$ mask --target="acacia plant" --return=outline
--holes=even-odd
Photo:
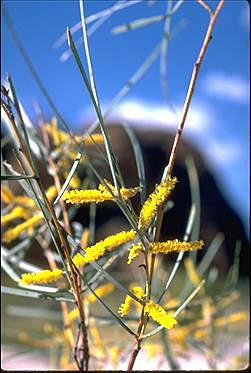
[[[60,304],[63,323],[63,333],[50,323],[45,324],[44,331],[50,339],[35,340],[25,332],[18,335],[19,341],[39,348],[61,346],[59,367],[83,370],[105,368],[110,360],[115,368],[117,361],[127,361],[127,369],[132,370],[143,343],[151,351],[160,344],[151,342],[152,335],[161,336],[165,355],[171,368],[178,368],[172,352],[176,345],[185,346],[187,336],[193,336],[197,341],[206,337],[210,352],[212,348],[212,335],[204,329],[208,319],[216,315],[213,320],[214,327],[219,327],[224,322],[216,314],[233,300],[222,296],[217,304],[207,294],[203,277],[222,240],[221,234],[215,239],[212,257],[203,261],[196,270],[195,256],[188,256],[184,261],[190,284],[181,289],[180,296],[170,298],[169,288],[186,251],[205,250],[203,242],[197,237],[189,240],[200,207],[193,201],[183,241],[176,239],[163,242],[160,235],[163,216],[166,212],[167,203],[178,180],[173,173],[177,149],[182,135],[201,64],[212,36],[213,28],[225,0],[219,0],[214,11],[202,0],[194,1],[194,6],[202,5],[209,14],[209,24],[192,72],[180,122],[175,136],[169,161],[164,170],[162,180],[156,180],[157,185],[154,191],[147,194],[143,160],[138,141],[132,129],[124,125],[133,147],[140,183],[132,187],[127,186],[112,147],[107,131],[105,119],[131,87],[137,82],[156,58],[160,55],[162,60],[162,83],[165,92],[165,56],[168,43],[172,36],[170,29],[171,19],[184,1],[177,1],[175,5],[168,1],[166,15],[137,21],[115,28],[114,33],[145,26],[153,22],[164,21],[164,35],[162,41],[114,99],[108,109],[102,113],[95,83],[86,27],[88,20],[85,16],[84,2],[80,0],[80,15],[88,73],[84,69],[69,27],[66,32],[70,52],[73,56],[98,118],[83,135],[74,135],[58,110],[38,75],[22,44],[9,16],[4,9],[7,24],[18,47],[34,78],[55,114],[51,121],[46,123],[41,116],[39,128],[28,124],[10,76],[2,89],[2,111],[7,120],[13,145],[16,149],[11,163],[3,161],[4,174],[1,195],[5,205],[2,215],[2,224],[5,228],[2,239],[2,264],[4,270],[19,287],[3,287],[2,292],[19,296],[51,300]],[[117,204],[129,227],[126,231],[116,232],[100,241],[95,242],[95,212],[104,203]],[[136,257],[141,258],[142,263],[138,271],[144,274],[142,283],[133,283],[128,286],[114,276],[112,271],[119,260],[124,260],[129,267]],[[108,351],[100,335],[100,329],[109,333],[107,326],[122,327],[131,342],[124,344],[115,340]],[[29,258],[29,250],[34,241],[38,242],[48,262],[48,268],[41,269],[23,258]],[[160,275],[160,257],[171,252],[178,252],[177,260],[165,283]],[[89,205],[90,226],[84,227],[74,221],[74,217],[83,204]],[[124,302],[115,309],[103,298],[116,291],[125,296]],[[126,6],[122,3],[115,5],[96,17],[96,22],[105,21],[105,17]],[[53,182],[46,191],[40,175],[41,166],[51,175]],[[180,325],[186,309],[193,310],[193,306],[199,307],[199,311],[191,313],[190,323]],[[141,209],[139,215],[135,212],[131,199],[140,193]],[[101,162],[110,169],[110,180],[106,180],[97,166]],[[97,317],[93,311],[93,305],[98,301],[104,309],[104,316]],[[17,181],[26,195],[13,194],[11,185]],[[229,315],[228,323],[240,320],[246,317],[243,313]],[[190,160],[189,172],[192,188],[197,188],[190,171],[194,166]],[[132,307],[136,307],[135,318],[128,315]],[[215,367],[212,354],[209,358],[211,366]],[[197,303],[193,298],[199,293]]]

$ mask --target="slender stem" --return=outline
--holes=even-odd
[[[167,168],[165,179],[165,182],[172,173],[176,157],[177,147],[180,141],[184,126],[187,116],[194,90],[197,79],[200,66],[202,62],[209,43],[212,38],[212,33],[216,19],[224,3],[224,0],[220,0],[217,7],[215,12],[210,13],[210,19],[206,34],[202,44],[202,46],[194,66],[193,70],[182,113],[181,120],[176,133]],[[151,254],[150,259],[149,280],[147,288],[147,299],[149,299],[151,295],[151,285],[153,276],[155,259],[155,254]],[[156,229],[154,237],[154,241],[159,241],[161,227],[164,213],[163,207],[161,207],[157,216]],[[138,337],[137,342],[137,347],[133,351],[129,359],[128,369],[132,370],[134,364],[137,356],[140,349],[140,341]],[[145,322],[141,320],[139,325],[140,329],[140,335],[145,328],[147,321],[147,315],[143,318]]]

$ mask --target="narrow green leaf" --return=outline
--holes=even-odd
[[[139,178],[139,182],[141,189],[140,193],[141,199],[141,204],[142,206],[146,199],[146,185],[145,170],[143,157],[141,148],[139,142],[135,133],[131,127],[125,122],[123,122],[122,125],[128,136],[130,140],[134,153]]]

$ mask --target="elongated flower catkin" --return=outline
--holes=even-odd
[[[167,198],[170,194],[174,188],[176,183],[177,183],[177,179],[175,176],[174,178],[168,177],[166,181],[156,186],[155,191],[151,194],[149,196],[143,205],[143,206],[140,213],[139,220],[139,228],[142,229],[147,229],[156,213],[158,208],[162,205],[163,205]]]
[[[78,267],[79,267],[86,264],[87,263],[97,260],[108,252],[113,250],[115,248],[129,241],[135,237],[135,232],[132,230],[128,231],[123,231],[118,233],[114,235],[109,236],[103,240],[100,241],[94,245],[86,248],[85,251],[85,255],[81,255],[80,253],[76,254],[73,258],[73,263]]]
[[[129,312],[132,300],[132,299],[128,294],[125,299],[124,304],[123,302],[119,308],[118,312],[122,317],[126,315]]]
[[[176,251],[188,251],[200,249],[203,247],[204,243],[202,240],[198,241],[190,242],[184,242],[176,239],[174,240],[169,240],[165,242],[154,242],[150,243],[149,248],[150,252],[154,254],[160,253],[165,254]],[[129,250],[129,254],[127,264],[131,264],[134,259],[143,251],[143,248],[142,243],[140,243],[133,245]]]
[[[20,279],[20,282],[27,285],[36,284],[45,284],[56,281],[57,280],[61,278],[63,274],[63,271],[57,268],[51,271],[49,270],[46,270],[34,273],[24,273]]]
[[[71,137],[68,133],[58,128],[58,126],[56,118],[54,116],[51,121],[50,123],[46,123],[45,127],[48,133],[52,139],[55,146],[58,146],[63,145],[67,142],[72,142],[72,138]],[[84,140],[84,142],[86,146],[95,144],[103,144],[104,140],[102,134],[90,134],[92,135],[87,135]],[[74,138],[79,144],[82,140],[82,137],[80,136],[75,135]]]
[[[141,253],[143,247],[141,243],[137,244],[134,244],[129,250],[129,252],[127,264],[131,264],[134,259]]]
[[[144,311],[146,313],[155,321],[157,322],[164,327],[168,329],[170,329],[174,327],[177,323],[177,322],[174,318],[172,313],[168,313],[159,305],[151,301],[150,301],[146,303]]]
[[[68,203],[76,204],[81,203],[89,203],[94,202],[98,204],[99,203],[110,200],[114,200],[114,198],[112,194],[107,189],[99,188],[100,189],[78,190],[74,190],[67,192],[64,193],[62,198]],[[139,187],[134,187],[136,188],[128,188],[130,189],[122,188],[120,189],[120,193],[121,197],[125,200],[134,196],[138,193],[140,189]],[[113,187],[113,191],[114,193],[114,189]]]
[[[203,247],[204,243],[202,240],[198,241],[190,242],[183,242],[176,239],[174,240],[169,240],[165,242],[154,242],[150,244],[150,251],[153,253],[161,253],[166,254],[170,252],[179,251],[189,251],[193,250],[200,249]]]
[[[18,218],[29,219],[30,215],[24,208],[20,207],[15,207],[15,208],[11,210],[8,214],[2,216],[1,219],[1,224],[3,225],[13,220]]]
[[[1,198],[4,203],[9,204],[13,202],[15,197],[14,196],[10,189],[4,185],[1,185]]]
[[[10,242],[17,238],[22,232],[31,227],[38,225],[43,218],[43,217],[42,213],[38,213],[38,214],[34,216],[28,220],[21,224],[17,225],[17,226],[6,231],[3,236],[3,241],[6,242]]]

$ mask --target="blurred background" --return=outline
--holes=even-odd
[[[249,216],[249,73],[250,67],[249,52],[249,5],[247,1],[226,1],[216,24],[211,42],[201,68],[184,133],[184,137],[199,148],[216,178],[225,197],[240,217],[247,232]],[[12,19],[15,29],[46,88],[63,116],[72,128],[82,132],[96,117],[88,95],[82,82],[74,60],[68,52],[67,42],[63,37],[67,26],[74,27],[80,20],[79,1],[4,1],[4,5]],[[171,33],[173,37],[168,46],[167,59],[167,72],[168,96],[163,95],[160,79],[160,59],[156,60],[142,78],[128,93],[107,119],[111,121],[125,119],[144,132],[153,129],[157,131],[174,131],[177,125],[194,63],[208,24],[208,13],[196,1],[186,1],[173,16],[171,22]],[[115,34],[111,31],[121,25],[137,19],[166,14],[166,1],[146,1],[118,1],[85,1],[85,11],[87,17],[117,5],[121,8],[106,17],[105,22],[98,24],[99,19],[90,20],[88,27],[90,34],[90,48],[99,97],[104,111],[114,97],[143,63],[162,39],[163,22],[158,22],[127,32]],[[31,120],[36,120],[36,101],[40,104],[44,114],[50,119],[53,113],[33,79],[14,42],[3,16],[2,31],[2,81],[9,72],[14,82],[18,95]],[[82,30],[78,29],[73,35],[75,42],[81,37]],[[84,51],[81,43],[80,55],[84,61]],[[215,8],[217,2],[210,1],[211,8]]]

